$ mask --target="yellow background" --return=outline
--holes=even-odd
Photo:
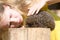
[[[60,21],[55,21],[55,28],[51,33],[51,40],[60,40]]]

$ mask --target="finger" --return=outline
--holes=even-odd
[[[35,13],[36,9],[35,8],[31,8],[29,11],[28,15],[27,16],[33,15]]]
[[[39,4],[37,8],[36,14],[39,12],[42,7],[41,8]]]
[[[28,16],[29,16],[34,14],[37,9],[37,7],[38,6],[34,5],[29,9]]]
[[[32,10],[29,10],[28,14],[26,15],[28,16],[32,15]]]
[[[40,10],[39,8],[36,12],[37,15]]]
[[[32,8],[31,7],[27,15],[28,16],[32,15],[34,13],[32,13],[34,9]]]

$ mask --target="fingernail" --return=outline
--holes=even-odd
[[[27,16],[30,16],[30,14],[27,14]]]

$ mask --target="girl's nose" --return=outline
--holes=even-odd
[[[16,23],[20,21],[16,18],[10,18],[10,22],[15,22]]]

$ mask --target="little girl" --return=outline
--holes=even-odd
[[[21,25],[21,24],[23,20],[23,19],[20,13],[17,11],[11,8],[10,6],[3,3],[1,3],[0,6],[0,15],[1,13],[0,18],[0,28],[13,27],[11,28],[18,27]]]

